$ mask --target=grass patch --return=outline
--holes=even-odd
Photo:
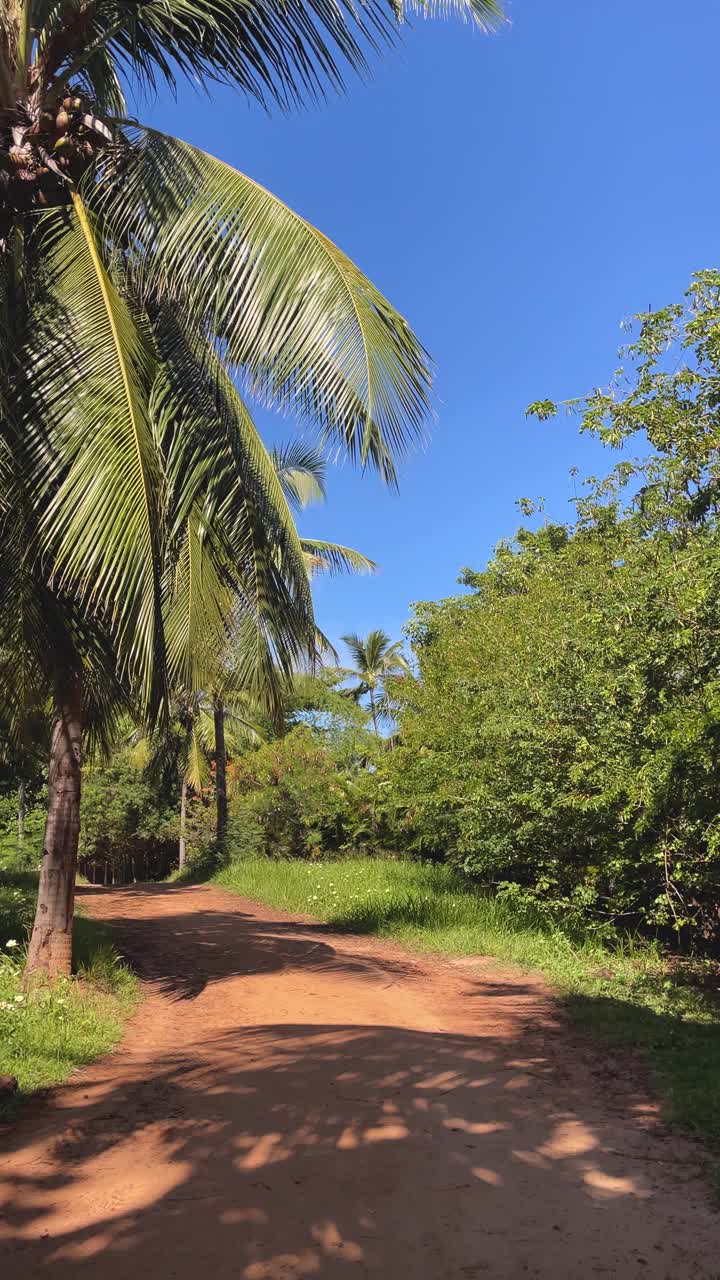
[[[213,882],[227,889],[290,911],[309,913],[342,930],[388,937],[421,950],[457,955],[484,954],[544,973],[564,998],[573,1020],[608,1041],[643,1051],[652,1069],[657,1089],[675,1120],[720,1148],[720,1014],[718,966],[708,963],[678,967],[646,940],[627,940],[611,945],[591,933],[576,937],[532,917],[510,903],[467,889],[447,868],[409,862],[363,859],[314,864],[257,859],[232,863],[215,874]]]
[[[19,1093],[9,1100],[0,1099],[0,1122],[8,1122],[31,1092],[65,1081],[77,1067],[89,1062],[118,1042],[125,1022],[138,1000],[138,983],[113,947],[106,925],[83,916],[76,917],[73,950],[74,977],[24,994],[20,987],[28,927],[32,920],[37,882],[36,875],[0,870],[0,1073],[18,1077]]]

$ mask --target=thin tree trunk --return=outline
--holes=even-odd
[[[185,837],[186,821],[187,791],[187,782],[183,776],[181,794],[180,824],[179,837],[179,868],[182,869],[186,862],[186,841]]]
[[[20,780],[18,787],[18,802],[17,819],[18,841],[20,845],[23,845],[25,837],[26,801],[26,784],[24,780]]]
[[[228,811],[226,766],[227,762],[225,736],[224,704],[221,699],[215,699],[214,704],[214,718],[216,781],[216,834],[219,843],[224,839],[227,828]]]
[[[54,723],[50,751],[48,785],[48,812],[45,830],[36,914],[28,952],[25,975],[45,975],[51,979],[71,972],[74,899],[80,819],[82,725],[82,685],[80,675],[72,675],[56,688],[54,704]]]
[[[371,715],[375,733],[379,736],[379,728],[373,688],[370,688],[369,693],[370,699]]]

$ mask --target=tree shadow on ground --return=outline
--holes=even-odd
[[[327,925],[275,919],[262,920],[231,905],[227,910],[207,909],[176,911],[162,919],[171,926],[170,946],[162,949],[147,947],[148,921],[120,916],[103,916],[119,946],[133,968],[144,981],[151,982],[164,994],[176,999],[193,1000],[212,983],[251,974],[270,974],[301,966],[305,969],[358,976],[384,973],[390,978],[402,978],[412,971],[412,963],[399,958],[393,959],[337,950],[328,939],[332,934]],[[134,899],[147,899],[148,894],[172,901],[173,886],[147,884],[112,890],[113,897],[130,902]],[[89,899],[94,893],[105,894],[106,890],[83,886],[78,895]]]
[[[720,1155],[720,1086],[718,1078],[718,1064],[720,1060],[720,1022],[683,1017],[678,1013],[660,1013],[633,1001],[631,997],[574,995],[565,1002],[574,1022],[593,1036],[595,1052],[602,1052],[607,1043],[636,1051],[639,1070],[656,1082],[661,1081],[663,1096],[670,1100],[669,1107],[672,1117],[689,1130],[703,1136],[708,1143],[713,1165],[717,1166]]]
[[[698,1158],[692,1147],[642,1125],[650,1110],[645,1096],[608,1061],[598,1063],[562,1029],[492,1015],[510,997],[527,1013],[538,1003],[533,983],[463,972],[464,1032],[352,1023],[348,1018],[203,1027],[200,1011],[172,1051],[153,1052],[150,1020],[148,1048],[121,1051],[63,1088],[57,1104],[8,1136],[5,1273],[17,1280],[150,1277],[171,1280],[343,1280],[347,1275],[384,1280],[465,1280],[610,1276],[667,1280],[714,1275],[701,1260],[714,1254],[717,1225],[696,1176]],[[388,981],[406,980],[402,964],[380,952],[359,954],[322,942],[319,953],[298,949],[314,943],[311,928],[228,913],[243,945],[225,948],[229,924],[214,911],[165,915],[162,953],[154,983],[172,996],[192,994],[175,966],[194,964],[201,1001],[171,1005],[179,1027],[208,1001],[221,999],[208,984],[241,974],[240,951],[257,977],[255,990],[271,993],[276,975],[299,970],[353,976],[373,995]],[[120,939],[133,949],[159,921],[124,921]],[[201,945],[207,928],[216,948]]]

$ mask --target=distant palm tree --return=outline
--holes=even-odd
[[[375,732],[379,735],[379,720],[383,713],[385,681],[388,676],[408,674],[410,670],[409,665],[403,654],[400,641],[392,642],[390,637],[381,629],[371,630],[364,639],[354,632],[340,637],[349,650],[353,661],[353,668],[338,668],[338,673],[359,678],[351,692],[358,698],[368,694],[371,715]]]
[[[257,722],[267,717],[279,724],[284,711],[289,673],[275,660],[271,645],[260,646],[249,630],[244,599],[233,590],[233,565],[228,563],[225,574],[212,547],[230,512],[236,510],[242,498],[239,492],[231,503],[222,503],[212,519],[191,514],[182,526],[179,582],[181,587],[172,591],[165,614],[165,629],[168,640],[168,665],[178,708],[193,706],[192,725],[204,731],[204,751],[211,739],[214,759],[218,842],[222,842],[227,828],[228,808],[226,776],[228,748],[240,727],[257,729]],[[270,470],[289,509],[300,511],[325,497],[326,456],[315,445],[295,440],[269,452]],[[308,578],[341,572],[373,573],[377,565],[355,549],[324,540],[299,537],[298,544]],[[197,791],[197,763],[204,758],[196,732],[187,739],[194,746],[187,759],[195,763],[196,778],[188,774],[187,782]],[[311,656],[331,648],[323,635],[315,628]],[[226,744],[225,723],[228,714],[230,742]],[[204,707],[209,715],[204,718],[197,713]]]

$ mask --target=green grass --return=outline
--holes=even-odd
[[[720,1012],[718,967],[708,963],[678,966],[665,957],[657,946],[642,940],[627,940],[611,945],[590,932],[574,937],[534,919],[509,903],[468,890],[447,868],[401,861],[354,859],[313,864],[264,860],[237,861],[217,873],[213,882],[227,889],[293,912],[306,911],[339,929],[391,938],[418,949],[453,955],[485,954],[545,974],[561,995],[573,1020],[609,1042],[641,1050],[651,1068],[658,1093],[667,1104],[672,1118],[720,1148]]]
[[[31,1092],[65,1081],[75,1069],[112,1048],[120,1038],[125,1021],[138,1000],[138,984],[133,974],[123,965],[103,924],[81,916],[76,918],[74,941],[74,977],[24,994],[21,989],[21,975],[28,926],[31,920],[37,883],[36,875],[10,871],[0,868],[0,1073],[17,1077],[20,1091],[12,1099],[0,1101],[0,1123],[10,1120]]]

